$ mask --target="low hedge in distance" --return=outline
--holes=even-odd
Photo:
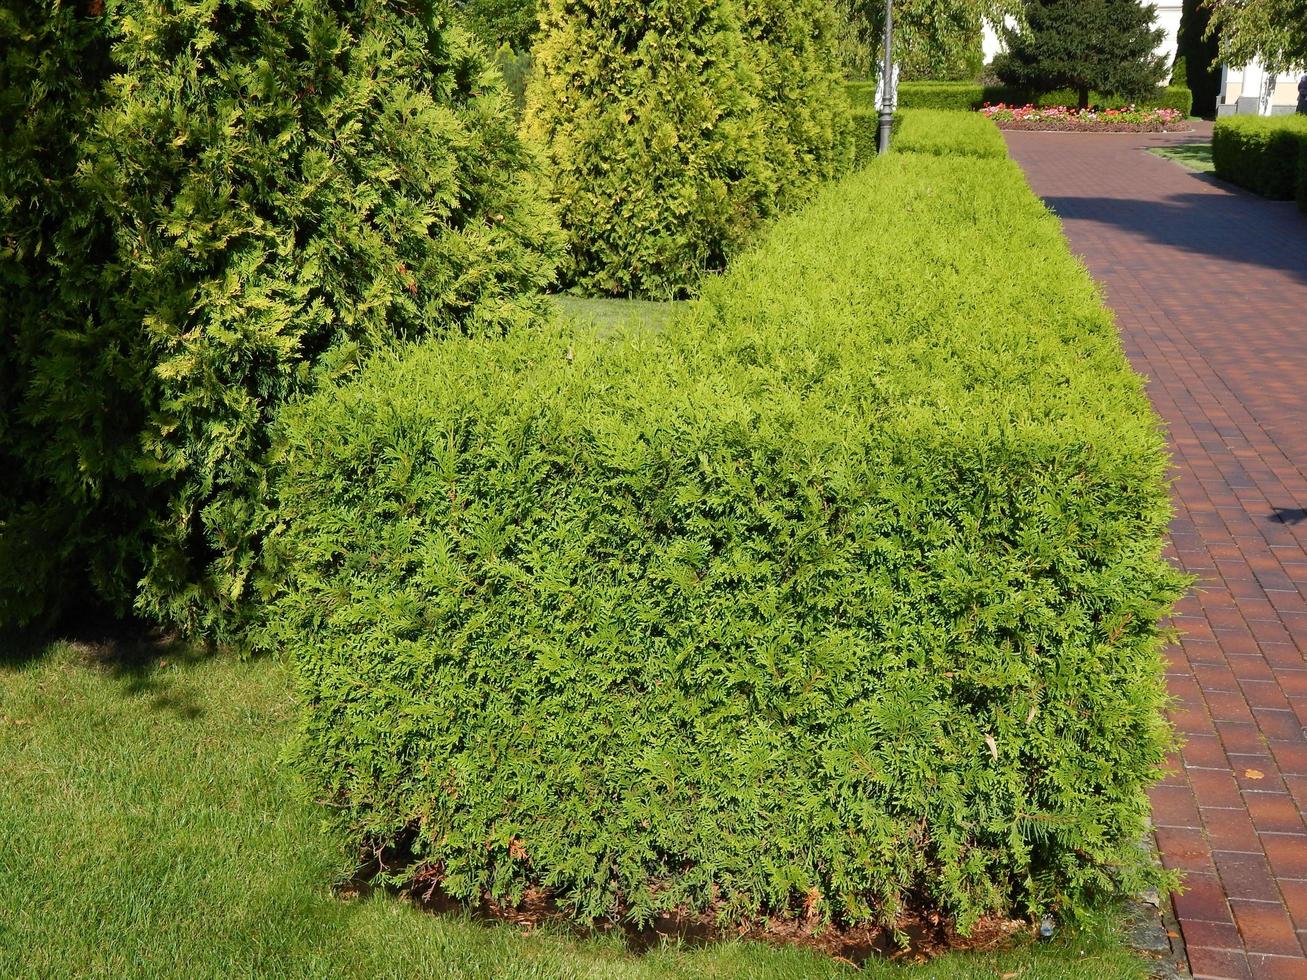
[[[837,922],[894,921],[909,910],[939,909],[967,929],[986,913],[1074,912],[1101,889],[1137,889],[1162,877],[1138,845],[1169,744],[1158,625],[1183,585],[1160,554],[1170,512],[1163,437],[1093,283],[1011,161],[900,153],[875,162],[776,225],[664,333],[601,341],[563,325],[497,340],[460,338],[374,361],[357,381],[319,393],[289,419],[280,562],[292,575],[264,640],[295,652],[304,707],[297,758],[332,813],[367,847],[402,842],[416,864],[393,871],[398,880],[438,878],[454,897],[511,900],[542,886],[581,919],[700,908],[727,920],[790,914]]]
[[[900,107],[907,109],[948,109],[960,111],[974,111],[987,104],[1032,104],[1040,106],[1077,105],[1078,98],[1072,90],[1060,90],[1042,94],[1033,94],[1003,85],[985,85],[967,82],[905,82],[900,85]],[[1140,108],[1172,108],[1188,116],[1192,110],[1192,93],[1185,86],[1169,86],[1158,90],[1156,97],[1134,102]],[[874,109],[876,82],[849,82],[847,88],[854,109]],[[1094,92],[1090,103],[1105,108],[1123,108],[1129,101]]]
[[[1297,202],[1302,213],[1307,214],[1307,145],[1302,145],[1298,155]]]
[[[902,122],[892,148],[899,152],[922,153],[934,155],[956,155],[1003,160],[1008,156],[1006,144],[997,126],[989,119],[977,113],[962,113],[945,110],[912,109],[901,112]]]
[[[1235,116],[1216,121],[1213,132],[1212,157],[1217,176],[1269,198],[1280,200],[1292,200],[1297,196],[1300,170],[1300,157],[1307,153],[1307,117],[1295,116],[1270,117],[1248,116]]]

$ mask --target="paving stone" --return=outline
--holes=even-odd
[[[1127,354],[1148,383],[1149,397],[1168,425],[1176,473],[1169,556],[1201,581],[1201,588],[1183,601],[1173,623],[1183,636],[1169,656],[1167,684],[1178,702],[1170,717],[1189,740],[1165,781],[1152,794],[1159,847],[1166,865],[1188,870],[1187,890],[1173,900],[1195,977],[1307,980],[1307,822],[1307,492],[1307,281],[1307,221],[1291,203],[1265,201],[1145,152],[1151,146],[1210,139],[1210,123],[1193,135],[1085,136],[1081,134],[1008,133],[1009,148],[1036,191],[1060,217],[1072,246],[1107,291]]]

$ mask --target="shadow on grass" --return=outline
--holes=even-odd
[[[0,632],[0,672],[19,671],[40,663],[62,648],[72,649],[76,660],[118,682],[124,697],[145,698],[154,710],[170,713],[183,720],[202,718],[204,711],[191,691],[179,683],[177,668],[199,665],[215,656],[215,651],[202,645],[183,641],[140,622],[90,614],[49,625],[18,631]]]

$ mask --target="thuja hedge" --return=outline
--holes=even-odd
[[[966,82],[905,82],[900,85],[900,108],[972,111],[989,104],[1077,105],[1078,97],[1070,89],[1039,94],[1001,85],[984,85]],[[1189,116],[1192,109],[1192,94],[1188,88],[1181,86],[1170,86],[1158,90],[1155,97],[1135,102],[1140,108],[1173,108]],[[876,84],[872,82],[853,82],[848,84],[850,99],[856,109],[874,109]],[[1126,100],[1093,92],[1090,103],[1107,108],[1119,108],[1127,104]]]
[[[543,307],[537,293],[551,279],[558,232],[530,180],[531,156],[516,134],[516,118],[492,62],[448,21],[448,5],[432,0],[226,0],[218,4],[146,0],[36,4],[3,0],[0,28],[7,36],[0,76],[3,242],[0,246],[0,377],[5,381],[5,510],[0,513],[0,626],[31,620],[88,591],[118,612],[134,606],[155,621],[219,639],[232,635],[257,592],[261,536],[277,521],[270,422],[282,404],[391,341],[466,331],[497,333],[532,320]]]
[[[892,148],[899,152],[923,153],[935,155],[956,155],[995,159],[1006,159],[1008,155],[1005,141],[998,127],[989,119],[977,113],[963,113],[947,110],[907,109],[900,112],[901,120]]]
[[[1299,208],[1303,213],[1307,215],[1307,138],[1304,138],[1300,146],[1298,157],[1297,200]]]
[[[1218,120],[1213,129],[1212,157],[1216,175],[1271,199],[1292,200],[1298,195],[1302,158],[1307,156],[1307,117],[1297,116],[1266,117],[1250,116],[1236,116]]]
[[[775,227],[664,334],[603,341],[564,325],[500,340],[458,339],[379,359],[356,381],[320,392],[288,421],[287,529],[276,548],[292,580],[263,639],[294,652],[304,709],[297,759],[331,814],[366,848],[390,846],[393,878],[437,880],[456,897],[513,900],[539,885],[581,919],[707,908],[726,920],[795,913],[827,921],[894,920],[911,909],[942,910],[968,929],[985,913],[1074,912],[1099,891],[1138,888],[1158,877],[1144,848],[1148,785],[1158,778],[1169,743],[1158,626],[1182,586],[1160,554],[1169,514],[1163,437],[1092,282],[1010,161],[900,153],[873,163]]]

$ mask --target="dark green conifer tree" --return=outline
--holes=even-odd
[[[1070,87],[1077,92],[1079,108],[1089,107],[1091,91],[1136,99],[1150,94],[1167,76],[1169,65],[1155,52],[1165,33],[1156,26],[1156,7],[1133,0],[1031,0],[1026,5],[1026,26],[1007,31],[1008,52],[995,65],[999,77],[1006,83],[1035,93]]]
[[[525,133],[545,150],[552,187],[570,242],[561,277],[567,286],[599,294],[664,298],[692,293],[705,272],[720,270],[768,217],[806,197],[819,180],[844,170],[851,155],[847,100],[840,88],[832,11],[817,0],[550,0],[543,7],[542,32],[534,50],[535,67],[528,93]]]

